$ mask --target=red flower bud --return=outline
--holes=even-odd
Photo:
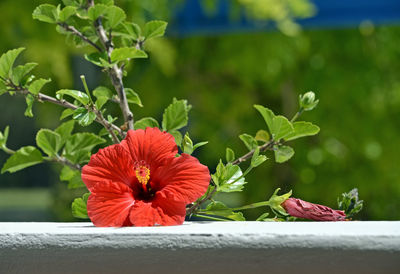
[[[303,218],[312,220],[317,221],[345,221],[345,215],[344,211],[338,210],[334,210],[326,206],[315,204],[298,199],[294,198],[289,198],[280,205],[286,210],[288,214],[294,217]]]

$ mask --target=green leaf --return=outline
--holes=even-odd
[[[204,211],[201,212],[201,214],[205,214],[212,215],[220,216],[236,221],[245,221],[245,219],[242,213],[240,212],[235,212],[231,209],[221,202],[217,201],[214,201],[209,204]]]
[[[178,147],[181,147],[182,141],[183,138],[181,133],[180,132],[176,130],[173,130],[168,132],[173,136]]]
[[[91,124],[95,121],[96,117],[96,115],[94,112],[90,111],[83,107],[80,107],[75,110],[73,115],[73,119],[77,121],[82,126],[87,126]]]
[[[115,62],[124,61],[128,59],[139,58],[145,58],[149,57],[147,55],[144,51],[131,47],[125,47],[121,48],[117,48],[113,50],[110,57],[112,62]]]
[[[271,130],[273,122],[272,121],[275,116],[272,110],[269,109],[263,106],[259,105],[254,105],[254,106],[260,113],[263,117],[269,129],[270,130]]]
[[[159,37],[163,36],[165,32],[167,26],[167,22],[156,20],[148,22],[147,22],[144,27],[144,32],[143,34],[146,39],[147,40],[152,38]]]
[[[96,103],[96,108],[100,110],[107,101],[111,98],[112,98],[112,91],[106,87],[100,86],[93,90],[93,94],[97,99],[95,105]]]
[[[254,137],[248,134],[241,134],[239,137],[250,151],[258,147],[257,141],[256,141]]]
[[[68,189],[73,189],[78,188],[85,187],[85,185],[82,180],[81,177],[81,172],[78,170],[71,169],[70,167],[66,166],[64,166],[60,174],[60,180],[63,181],[68,181]]]
[[[257,221],[265,221],[269,218],[267,218],[269,215],[269,213],[263,213],[263,214],[259,216],[256,220]]]
[[[101,110],[104,105],[108,100],[106,97],[100,97],[96,100],[95,105],[98,110]]]
[[[94,21],[99,17],[105,14],[106,11],[108,7],[106,5],[102,4],[97,4],[89,8],[88,12],[88,16],[91,21]]]
[[[66,140],[70,137],[74,128],[75,122],[74,120],[71,120],[61,124],[60,126],[55,129],[55,132],[59,134],[61,138],[60,147],[61,147],[65,144]]]
[[[12,69],[11,79],[12,81],[15,85],[19,85],[27,74],[33,70],[38,64],[36,63],[27,63],[24,65],[20,65]]]
[[[80,163],[80,162],[88,159],[91,150],[96,146],[105,142],[106,140],[94,134],[90,133],[77,133],[70,136],[67,140],[65,146],[65,157],[74,163]]]
[[[6,126],[4,130],[4,133],[0,132],[0,148],[2,148],[6,147],[7,139],[8,141],[9,130],[9,126]]]
[[[53,5],[47,4],[43,4],[39,6],[33,11],[32,17],[33,15],[33,19],[36,19],[43,22],[52,23],[56,23],[57,21],[58,15],[57,8]]]
[[[132,103],[137,105],[141,107],[143,107],[141,100],[138,94],[131,89],[129,88],[125,88],[125,89],[126,96],[128,103]]]
[[[87,54],[84,55],[85,59],[90,62],[98,66],[103,67],[108,67],[108,68],[113,66],[113,64],[111,64],[107,61],[107,57],[106,53],[102,52],[103,53],[96,52],[95,53]]]
[[[89,219],[87,212],[87,201],[89,197],[90,193],[87,193],[83,194],[82,198],[78,198],[74,199],[74,200],[71,207],[72,211],[72,215],[76,218],[85,219]]]
[[[298,122],[294,122],[293,124],[294,132],[293,132],[285,137],[285,141],[288,141],[296,139],[301,137],[308,136],[312,136],[318,134],[318,133],[320,130],[321,129],[317,126],[309,122],[300,121]]]
[[[155,127],[159,127],[159,123],[154,118],[150,117],[145,117],[135,122],[134,127],[136,129],[144,129],[148,127],[154,128]]]
[[[188,105],[186,100],[178,100],[175,98],[173,98],[173,102],[165,109],[163,116],[162,127],[164,131],[171,131],[179,129],[187,125],[188,119],[188,113],[191,107],[192,106]]]
[[[51,82],[51,79],[43,79],[41,78],[34,81],[29,85],[28,89],[32,94],[37,95],[38,95],[43,86],[47,83]]]
[[[269,203],[270,208],[279,213],[282,215],[286,216],[288,215],[286,211],[281,205],[284,201],[285,201],[291,196],[292,192],[293,191],[289,191],[289,192],[282,195],[277,195],[278,191],[279,193],[280,188],[277,188],[273,194],[268,201]]]
[[[275,117],[274,117],[272,121],[272,128],[270,128],[272,136],[273,139],[277,141],[288,136],[294,132],[294,129],[292,125],[288,120],[286,117],[280,115]]]
[[[204,142],[195,143],[197,144],[193,145],[193,151],[194,151],[198,148],[207,144],[208,144],[208,141],[202,141]]]
[[[216,173],[212,175],[213,180],[218,185],[217,190],[220,192],[234,192],[241,191],[246,183],[244,177],[242,177],[243,173],[239,166],[228,163],[225,167],[222,163],[222,161],[218,164]]]
[[[24,49],[25,48],[20,48],[16,49],[10,50],[0,56],[0,76],[4,78],[8,78],[12,67],[15,61],[15,60],[18,56]]]
[[[61,147],[61,136],[57,133],[48,129],[42,129],[40,130],[39,130],[36,136],[36,142],[37,146],[43,150],[46,154],[50,156],[56,156]]]
[[[229,164],[229,162],[233,162],[235,159],[235,155],[234,151],[230,148],[228,148],[230,147],[226,148],[226,160]]]
[[[280,146],[274,151],[275,157],[275,161],[278,163],[282,163],[287,161],[293,156],[295,152],[294,151],[291,147],[287,146]]]
[[[265,155],[259,155],[259,148],[257,147],[254,152],[251,161],[251,165],[252,167],[256,167],[263,163],[264,162],[268,159]]]
[[[187,132],[184,137],[182,141],[182,147],[183,153],[185,153],[191,155],[193,151],[193,141],[190,139],[189,134],[188,132]]]
[[[106,11],[105,16],[107,19],[107,26],[110,28],[114,28],[124,21],[126,19],[126,15],[124,11],[120,8],[115,6],[109,6]]]
[[[363,200],[359,200],[358,194],[358,190],[359,189],[355,188],[350,191],[346,193],[342,193],[342,197],[337,199],[338,205],[339,210],[341,210],[345,211],[347,219],[353,217],[353,216],[361,211],[363,207]]]
[[[22,169],[41,163],[43,159],[41,152],[36,148],[32,146],[27,146],[21,148],[17,151],[10,157],[8,159],[4,165],[1,171],[2,174],[8,171],[8,172],[13,173]]]
[[[265,143],[269,141],[270,140],[270,136],[268,132],[264,130],[260,130],[256,132],[255,140],[260,141]]]
[[[141,31],[140,26],[134,23],[128,22],[124,24],[123,25],[123,26],[126,30],[132,39],[137,40],[141,35]]]
[[[34,101],[34,97],[31,95],[29,94],[25,97],[26,101],[27,107],[24,113],[25,116],[29,117],[33,117],[33,114],[32,109]]]
[[[76,13],[77,9],[76,7],[71,6],[67,6],[63,8],[59,14],[58,19],[59,21],[63,22],[67,21],[70,17]]]
[[[93,90],[93,95],[97,98],[102,97],[106,97],[108,99],[112,98],[113,94],[111,90],[109,88],[102,86],[98,86],[97,88]]]
[[[84,105],[87,105],[89,102],[90,101],[88,96],[86,93],[76,90],[64,89],[62,89],[56,92],[57,95],[67,95],[72,97]]]
[[[72,113],[73,115],[75,110],[71,109],[65,109],[62,113],[60,117],[60,120],[62,120],[72,115]]]
[[[5,83],[0,79],[0,95],[1,95],[7,92],[7,87]]]

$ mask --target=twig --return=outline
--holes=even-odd
[[[116,64],[107,70],[110,77],[113,85],[117,93],[120,100],[120,106],[125,122],[129,129],[134,129],[134,118],[132,113],[129,108],[128,102],[126,96],[124,85],[122,79],[122,70]],[[111,63],[111,54],[114,49],[112,42],[112,37],[107,37],[107,34],[102,24],[102,18],[97,18],[94,23],[95,28],[101,42],[106,49],[107,54],[109,63]],[[94,0],[88,0],[88,6],[90,7],[94,6]]]
[[[205,202],[212,198],[212,197],[215,193],[217,189],[216,185],[213,190],[209,192],[207,196],[203,199],[194,204],[189,208],[187,209],[186,214],[187,215],[193,215],[198,208]],[[214,183],[211,179],[210,185],[214,184]]]
[[[65,29],[65,30],[70,32],[79,37],[86,42],[92,46],[101,53],[102,50],[97,44],[92,41],[87,37],[79,31],[76,28],[65,23],[58,23],[58,25]]]
[[[79,164],[75,164],[71,162],[67,159],[63,157],[56,155],[56,158],[45,158],[46,160],[55,162],[68,166],[73,169],[75,169],[81,171],[82,169],[82,168]]]
[[[253,148],[253,150],[235,160],[235,161],[232,162],[233,165],[237,165],[251,158],[252,158],[253,155],[255,151]],[[273,146],[277,144],[277,142],[273,140],[270,141],[261,146],[259,146],[259,151],[262,152],[267,150],[271,150],[273,147]]]
[[[97,119],[96,119],[99,123],[103,125],[103,126],[110,134],[114,143],[120,143],[120,141],[118,137],[116,135],[113,129],[112,124],[107,121],[103,116],[101,112],[101,111],[97,110],[99,109],[94,108],[93,111],[96,115]]]
[[[14,86],[16,85],[12,84],[11,83],[13,90],[10,91],[14,91],[17,92],[23,95],[27,95],[30,94],[36,98],[39,102],[48,102],[62,106],[66,108],[72,109],[74,110],[78,108],[77,106],[65,100],[59,100],[55,98],[41,93],[35,94],[33,94],[28,90],[19,86]],[[103,125],[107,130],[111,129],[117,131],[119,135],[125,138],[126,134],[122,129],[117,126],[113,124],[108,122],[104,117],[100,117],[96,115],[96,122],[97,122]]]

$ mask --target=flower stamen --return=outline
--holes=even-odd
[[[137,178],[139,182],[140,183],[145,186],[148,182],[150,178],[150,168],[145,163],[141,161],[141,162],[135,164],[135,173]]]

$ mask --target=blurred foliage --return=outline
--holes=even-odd
[[[194,154],[210,167],[215,167],[225,155],[225,146],[233,148],[238,156],[247,151],[237,135],[245,132],[255,135],[258,129],[264,127],[264,122],[252,105],[261,104],[291,117],[296,112],[298,95],[312,89],[320,100],[317,109],[303,114],[306,119],[321,126],[321,131],[318,136],[293,142],[297,154],[287,163],[278,166],[271,161],[261,166],[248,176],[246,191],[235,196],[235,201],[224,201],[233,206],[267,199],[278,186],[286,192],[293,188],[294,197],[335,207],[337,196],[355,187],[359,188],[360,197],[365,203],[361,218],[372,220],[391,220],[400,218],[400,175],[398,167],[400,120],[400,81],[398,77],[400,53],[400,27],[376,26],[367,21],[361,24],[359,28],[335,30],[306,30],[291,38],[278,32],[242,33],[209,37],[170,38],[148,45],[151,62],[136,61],[125,80],[126,85],[139,93],[146,108],[133,107],[136,119],[153,115],[161,121],[162,111],[170,102],[172,97],[185,98],[193,105],[188,125],[194,142],[208,140],[209,144],[196,150]],[[92,75],[92,81],[108,84],[101,73],[92,66],[82,67],[83,62],[80,56],[85,49],[75,49],[65,44],[64,37],[54,31],[54,26],[34,21],[31,16],[34,7],[45,2],[57,5],[57,1],[36,1],[9,0],[0,2],[2,13],[0,20],[0,51],[23,46],[28,48],[23,57],[27,61],[40,63],[35,72],[45,78],[51,76],[53,81],[47,88],[48,94],[54,94],[54,90],[79,86],[79,70]],[[2,96],[0,102],[0,130],[10,124],[9,146],[13,148],[33,144],[36,130],[41,127],[55,128],[59,122],[54,112],[61,112],[60,108],[46,104],[34,106],[37,119],[33,120],[23,116],[25,103],[22,97]],[[57,220],[72,220],[69,205],[80,193],[73,193],[58,181],[57,176],[46,164],[14,174],[4,174],[0,177],[1,187],[50,186],[55,194],[53,210],[58,214]],[[168,0],[150,1],[127,1],[118,1],[136,21],[150,17],[167,20],[171,7]],[[255,5],[260,1],[236,0],[247,4],[247,12],[258,11]],[[263,210],[252,212],[255,219]],[[7,156],[1,153],[0,166]],[[180,5],[182,1],[173,1],[174,5]]]

